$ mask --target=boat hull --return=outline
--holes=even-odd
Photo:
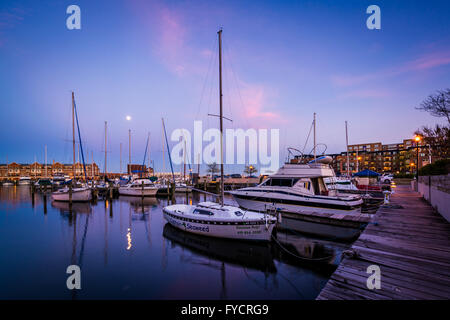
[[[81,202],[88,201],[92,200],[92,193],[90,189],[87,189],[77,190],[76,189],[72,191],[72,201],[75,202]],[[52,193],[52,200],[57,201],[70,201],[69,198],[69,192],[64,192],[58,191]]]
[[[163,210],[165,219],[173,226],[184,231],[196,234],[219,238],[246,240],[257,241],[270,241],[271,239],[273,229],[275,225],[274,223],[268,224],[266,228],[266,223],[250,224],[223,224],[191,219],[188,219],[172,213]]]
[[[19,180],[18,185],[31,185],[31,181],[20,181]]]
[[[159,189],[155,188],[144,188],[144,190],[143,190],[139,188],[134,188],[120,187],[119,190],[119,195],[129,196],[133,196],[146,197],[155,196]]]
[[[254,197],[251,199],[247,199],[250,197],[244,197],[237,195],[233,194],[234,199],[239,205],[239,206],[248,210],[263,212],[266,212],[268,207],[269,208],[273,207],[275,202],[275,207],[282,212],[299,213],[310,213],[317,212],[329,214],[347,214],[356,213],[361,211],[360,205],[354,208],[347,209],[331,208],[316,206],[311,205],[311,206],[300,204],[295,204],[295,202],[289,203],[283,203],[283,199],[276,199],[277,201],[271,202],[265,201],[261,199]]]

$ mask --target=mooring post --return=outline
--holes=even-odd
[[[45,192],[43,196],[44,206],[44,214],[47,214],[47,199],[46,194]]]
[[[144,181],[142,181],[141,188],[141,198],[143,202],[144,199]]]
[[[73,194],[72,194],[73,192],[72,187],[72,183],[70,183],[69,186],[69,206],[73,205],[72,204],[72,200]]]
[[[170,193],[170,197],[173,203],[174,200],[175,190],[175,184],[173,181],[171,184]]]

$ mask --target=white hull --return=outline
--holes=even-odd
[[[164,218],[173,226],[184,231],[196,234],[220,238],[260,241],[270,241],[274,224],[269,224],[267,229],[265,224],[253,225],[243,225],[211,224],[199,223],[191,221],[184,221],[180,218],[174,215],[170,215],[164,211]]]
[[[14,184],[10,182],[6,182],[1,185],[3,186],[14,186]]]
[[[175,192],[178,193],[182,193],[191,192],[192,190],[190,188],[182,186],[183,187],[178,187],[178,185],[175,189]]]
[[[146,197],[155,196],[158,190],[158,188],[144,188],[144,191],[140,188],[136,188],[120,187],[119,189],[119,193],[120,195],[129,196],[137,196],[142,197],[142,196]]]
[[[21,181],[19,179],[18,184],[19,185],[31,185],[31,181],[27,180]]]
[[[291,204],[275,203],[275,207],[283,212],[296,213],[311,213],[316,212],[334,214],[346,214],[359,213],[361,210],[361,208],[356,208],[352,210],[346,210],[327,208],[312,206],[299,205]],[[235,201],[239,204],[240,207],[250,210],[262,212],[266,212],[268,208],[273,208],[274,204],[267,202],[255,200],[244,199],[234,196]]]
[[[72,192],[72,201],[75,202],[90,201],[92,198],[92,193],[90,189],[88,188],[74,188]],[[69,192],[65,189],[63,190],[59,190],[55,192],[52,193],[52,200],[57,201],[69,201]]]

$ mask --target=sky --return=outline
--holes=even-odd
[[[349,144],[371,142],[394,143],[413,136],[415,130],[424,125],[435,125],[444,121],[414,109],[430,94],[450,86],[450,1],[370,1],[358,0],[336,1],[233,1],[165,1],[123,0],[17,1],[1,0],[0,5],[0,162],[43,162],[45,144],[48,151],[48,161],[71,162],[71,91],[75,92],[84,150],[103,167],[105,145],[104,121],[108,123],[108,171],[120,171],[120,143],[124,168],[128,158],[128,129],[132,131],[132,163],[142,163],[148,133],[150,133],[150,155],[157,171],[169,170],[167,155],[163,164],[163,141],[161,120],[164,116],[169,136],[177,128],[193,129],[194,120],[202,120],[205,128],[218,127],[218,119],[207,114],[218,114],[218,64],[217,31],[223,27],[223,85],[224,115],[234,122],[225,121],[225,128],[263,128],[280,130],[280,163],[285,159],[287,146],[303,150],[311,125],[313,113],[317,113],[317,142],[327,145],[327,154],[345,151],[345,121],[348,121]],[[67,6],[77,4],[81,10],[81,30],[69,30],[66,26]],[[368,30],[366,8],[374,3],[381,8],[381,30]],[[243,166],[227,166],[227,172],[240,172]],[[312,147],[311,137],[304,151],[308,153]]]

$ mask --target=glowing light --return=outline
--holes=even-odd
[[[131,230],[129,227],[127,230],[127,234],[126,234],[128,246],[127,246],[126,250],[130,250],[132,246],[131,231]]]
[[[416,135],[414,139],[417,143],[418,142],[421,140],[421,137],[418,135]]]
[[[126,118],[126,120],[130,121],[131,120],[131,116],[127,115]]]

